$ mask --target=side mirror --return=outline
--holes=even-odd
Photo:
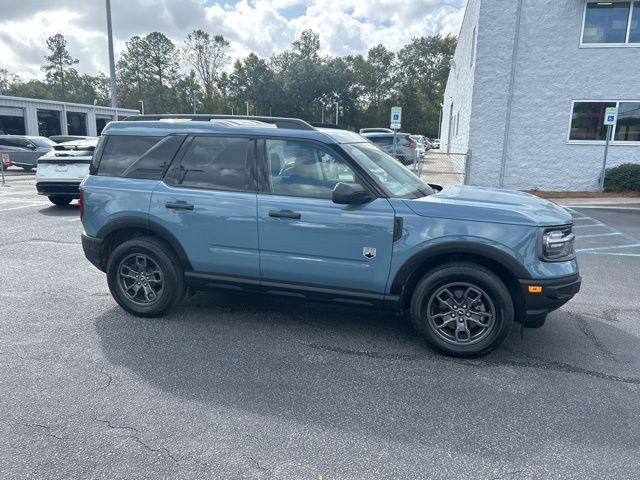
[[[357,183],[351,183],[339,182],[334,188],[332,194],[332,201],[337,204],[348,205],[365,203],[371,200],[371,195],[365,190],[363,186]]]

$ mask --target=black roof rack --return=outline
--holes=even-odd
[[[136,115],[127,117],[125,121],[154,121],[166,119],[179,119],[199,121],[207,121],[220,119],[239,120],[250,120],[273,124],[278,128],[305,130],[316,130],[313,126],[300,119],[290,118],[254,116],[228,115],[215,114],[211,115],[203,114],[178,114],[174,115],[170,114],[161,114],[159,115]]]

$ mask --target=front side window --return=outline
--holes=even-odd
[[[612,2],[593,2],[587,3],[586,8],[582,41],[585,44],[615,44],[636,43],[640,41],[639,35],[638,19],[640,19],[640,2],[625,2],[616,1]]]
[[[342,182],[352,183],[356,181],[356,176],[352,169],[341,159],[335,155],[311,143],[287,140],[273,140],[267,139],[265,144],[269,175],[269,187],[272,194],[327,199],[331,199],[333,190],[336,184]]]
[[[619,102],[618,115],[614,139],[617,141],[627,141],[640,142],[640,102]]]
[[[186,187],[203,188],[215,190],[246,191],[256,192],[254,160],[254,143],[252,139],[237,137],[209,136],[198,136],[193,138],[179,164],[173,170],[170,176],[175,184]]]
[[[573,108],[569,140],[605,141],[606,137],[607,128],[604,124],[605,108],[617,106],[615,102],[575,102]]]

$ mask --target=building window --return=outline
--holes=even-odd
[[[616,141],[625,141],[640,142],[640,102],[620,102],[618,108],[618,115],[614,139]]]
[[[605,109],[611,107],[617,107],[618,111],[617,123],[613,127],[613,134],[611,140],[618,142],[640,142],[640,101],[633,102],[599,101],[580,101],[573,104],[571,123],[569,135],[569,141],[606,141],[607,127],[604,123]]]
[[[68,135],[76,135],[85,136],[87,135],[86,114],[77,112],[67,112],[67,123]]]
[[[625,44],[640,43],[640,1],[615,1],[611,2],[590,2],[586,4],[582,40],[582,44]]]

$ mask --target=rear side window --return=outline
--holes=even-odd
[[[108,136],[98,168],[97,175],[108,176],[121,176],[144,154],[162,139],[162,137],[136,136]]]
[[[192,140],[179,164],[174,167],[168,176],[168,180],[177,185],[187,187],[204,188],[218,190],[249,191],[256,192],[254,141],[248,138],[212,136],[196,136]]]
[[[146,179],[160,179],[184,141],[185,136],[169,136],[157,143],[130,165],[122,174],[123,177]]]
[[[370,140],[375,143],[379,145],[392,145],[392,143],[393,137],[386,136],[384,137],[370,137]]]
[[[31,143],[27,140],[23,138],[13,138],[9,139],[5,138],[6,139],[2,139],[2,145],[12,147],[27,148],[31,147]]]

